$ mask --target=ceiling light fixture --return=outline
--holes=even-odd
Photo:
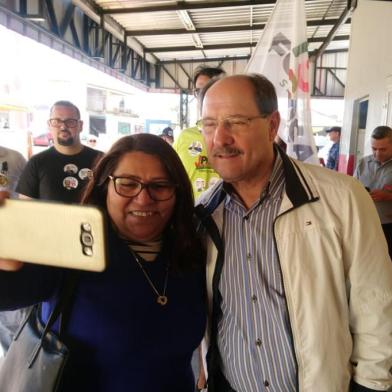
[[[195,30],[197,30],[196,29],[191,18],[186,10],[178,10],[177,13],[181,21],[186,29],[190,31]]]
[[[195,46],[195,47],[199,48],[203,48],[204,47],[198,34],[192,34],[192,39]]]

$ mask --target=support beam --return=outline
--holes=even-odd
[[[194,10],[199,9],[222,8],[243,6],[268,5],[274,6],[275,2],[274,0],[241,0],[239,1],[223,1],[207,2],[191,3],[187,3],[180,1],[175,4],[152,6],[137,7],[121,8],[115,8],[103,10],[104,13],[110,15],[120,14],[161,12],[163,11]]]
[[[331,50],[327,50],[322,54],[326,54],[341,53],[347,53],[348,51],[348,49],[335,49]],[[316,50],[309,52],[309,58],[315,55],[316,51]]]
[[[111,62],[113,68],[117,62],[119,58],[119,54],[121,49],[121,43],[113,43],[112,46],[112,50],[114,46],[115,47],[115,51],[111,59]],[[124,69],[121,65],[120,69],[125,71],[125,67]]]
[[[95,28],[91,27],[94,23],[87,15],[83,15],[83,18],[79,19],[80,24],[76,26],[76,22],[74,18],[74,26],[79,38],[78,39],[82,44],[82,48],[76,48],[75,45],[56,34],[46,25],[35,23],[27,16],[26,18],[21,17],[14,9],[8,9],[0,4],[0,24],[13,31],[19,34],[26,33],[38,42],[61,53],[109,75],[114,76],[120,80],[144,91],[148,91],[147,86],[134,80],[127,75],[117,71],[103,63],[95,61],[92,57],[92,53],[95,49],[93,40],[91,36],[94,32]],[[46,15],[46,0],[43,0],[43,10]],[[58,16],[61,21],[64,14],[61,14],[58,10]],[[72,32],[72,22],[70,22],[70,27]],[[66,12],[64,7],[62,11]]]
[[[133,62],[134,50],[128,47],[126,47],[124,48],[125,52],[125,65],[121,68],[126,69],[127,69],[130,61]],[[133,69],[133,65],[131,65],[131,69]]]
[[[171,74],[165,66],[161,64],[161,69],[165,70],[164,71],[174,83],[177,88],[181,89],[181,87],[179,83],[173,75],[171,75]]]
[[[38,13],[36,14],[30,14],[28,11],[28,1],[26,0],[19,0],[19,15],[22,17],[31,21],[40,22],[46,21],[46,19],[43,15],[42,2],[41,0],[38,0]]]
[[[158,12],[162,12],[183,10],[188,11],[192,10],[217,8],[238,7],[242,7],[262,5],[271,6],[271,9],[275,4],[277,0],[234,0],[230,1],[216,1],[192,3],[186,3],[183,1],[178,1],[174,4],[162,5],[135,7],[113,8],[104,10],[104,13],[109,15],[122,14],[147,13]],[[316,2],[320,0],[306,0],[306,2]]]
[[[102,13],[101,8],[94,3],[93,0],[72,0],[72,3],[82,11],[86,15],[92,20],[97,23],[100,24],[100,16]],[[115,37],[120,40],[123,40],[124,34],[124,28],[110,16],[105,16],[105,29]],[[141,56],[143,52],[143,46],[140,42],[133,38],[127,41],[127,46],[138,53]],[[154,63],[158,62],[158,59],[150,53],[147,59],[150,62]],[[60,1],[62,0],[55,0]]]
[[[124,36],[123,42],[119,42],[119,46],[121,47],[121,61],[120,59],[121,68],[125,70],[127,69],[129,62],[130,56],[127,55],[127,50],[131,48],[128,48],[127,45],[127,39],[125,35]]]
[[[19,3],[19,13],[24,19],[27,15],[27,0],[20,0]]]
[[[167,64],[169,65],[179,63],[183,64],[192,63],[198,63],[219,62],[234,61],[249,60],[251,56],[249,55],[245,55],[241,56],[226,56],[222,57],[200,58],[196,59],[194,58],[184,59],[168,60],[164,60],[159,62],[159,64]],[[347,53],[349,49],[336,49],[334,50],[328,50],[324,52],[324,54],[343,53]],[[315,51],[311,51],[313,52],[309,52],[309,56],[314,55]]]
[[[143,58],[141,62],[141,79],[144,81],[146,81],[146,55],[144,51],[143,56]]]
[[[160,72],[161,66],[157,64],[155,67],[155,88],[160,88],[160,77],[161,73]]]
[[[346,7],[346,8],[341,15],[336,23],[330,31],[321,46],[317,49],[315,55],[309,60],[316,63],[317,59],[322,55],[328,46],[331,41],[336,40],[335,36],[338,30],[347,20],[351,15],[352,13],[352,8],[350,8]]]
[[[48,22],[50,27],[51,33],[52,31],[55,35],[60,36],[59,32],[59,28],[53,5],[52,0],[45,0],[44,3],[46,5],[46,9],[48,16]]]
[[[79,49],[82,49],[81,46],[80,40],[79,39],[77,30],[75,24],[74,20],[71,20],[70,23],[70,27],[73,40],[74,46],[75,46]]]
[[[195,59],[195,58],[186,59],[166,60],[160,61],[159,64],[169,64],[182,63],[180,64],[189,63],[200,63],[215,62],[219,62],[242,60],[246,60],[250,59],[251,55],[248,55],[244,56],[232,56],[204,58]]]
[[[126,30],[126,36],[144,36],[167,35],[203,33],[227,32],[244,31],[256,31],[265,29],[265,24],[256,24],[254,25],[236,25],[230,26],[210,27],[196,28],[195,30],[179,29],[159,29],[137,30]],[[322,20],[313,20],[307,21],[307,26],[311,27],[335,25],[340,19],[324,19]],[[345,23],[350,23],[352,19],[348,19]]]
[[[89,56],[91,56],[91,53],[89,41],[90,25],[90,21],[89,17],[85,14],[83,14],[82,32],[83,52]]]
[[[178,63],[178,65],[180,68],[182,70],[189,80],[192,80],[192,76],[188,73],[182,65],[181,63]]]
[[[61,23],[59,29],[60,37],[64,37],[66,31],[70,25],[70,24],[73,19],[73,18],[75,7],[71,2],[67,7],[65,11],[65,13],[61,21]]]
[[[226,44],[210,45],[205,45],[203,50],[209,50],[226,49],[245,48],[257,46],[257,42],[250,43],[246,42],[241,43]],[[150,53],[169,52],[191,51],[200,50],[193,46],[188,46],[172,47],[166,46],[164,47],[160,47],[146,48],[145,51]],[[338,41],[347,40],[351,39],[349,35],[340,36],[334,37],[333,41]],[[324,42],[324,37],[318,37],[314,38],[307,39],[309,43],[314,42]]]
[[[345,85],[336,74],[333,70],[334,69],[328,69],[327,72],[331,74],[334,80],[336,80],[339,85],[343,88],[345,88]]]
[[[134,52],[132,50],[130,58],[131,60],[131,77],[136,79],[136,76],[139,70],[140,63],[140,59],[137,57],[136,57]],[[141,71],[140,72],[141,74]]]
[[[100,22],[101,43],[101,44],[99,52],[103,59],[105,59],[106,52],[105,37],[105,22],[104,15],[101,15]]]
[[[175,62],[174,64],[177,68],[177,66],[183,71],[186,76],[188,80],[188,81],[187,89],[189,90],[190,89],[192,85],[192,81],[193,79],[191,75],[187,72],[181,63],[177,63]]]

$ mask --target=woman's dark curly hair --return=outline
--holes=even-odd
[[[194,202],[191,184],[182,163],[174,149],[165,141],[154,135],[142,133],[124,137],[115,142],[111,148],[99,161],[93,170],[93,176],[83,194],[82,199],[82,204],[91,204],[101,207],[106,211],[106,199],[109,180],[108,176],[112,175],[119,162],[125,154],[137,151],[157,157],[165,168],[170,181],[176,184],[176,201],[171,218],[167,225],[163,236],[164,240],[164,248],[169,250],[171,257],[171,264],[173,268],[181,270],[189,266],[200,265],[204,258],[204,254],[200,239],[197,235],[194,224],[193,212]]]

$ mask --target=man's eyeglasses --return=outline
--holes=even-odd
[[[202,89],[200,88],[194,88],[193,93],[196,98],[198,98]]]
[[[141,182],[133,178],[127,177],[123,177],[109,176],[109,179],[113,181],[114,187],[117,194],[124,197],[130,198],[135,197],[140,194],[143,189],[146,189],[151,199],[155,201],[165,201],[170,199],[175,195],[176,185],[171,183],[167,181],[158,181],[146,183]]]
[[[79,119],[68,119],[62,120],[58,118],[53,118],[49,119],[49,124],[54,127],[58,128],[62,126],[63,123],[66,127],[72,128],[77,126],[79,122]]]
[[[196,124],[198,128],[206,134],[210,134],[214,132],[221,122],[226,129],[232,132],[240,132],[247,129],[250,125],[251,121],[261,118],[266,118],[271,114],[264,114],[257,116],[251,117],[235,116],[231,116],[224,118],[220,120],[211,118],[207,118],[198,120]]]

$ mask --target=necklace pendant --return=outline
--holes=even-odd
[[[0,173],[0,186],[7,186],[9,182],[7,176],[3,175],[5,174]]]
[[[166,305],[168,300],[167,297],[168,296],[163,295],[159,295],[157,298],[157,303],[161,305],[162,306]]]

